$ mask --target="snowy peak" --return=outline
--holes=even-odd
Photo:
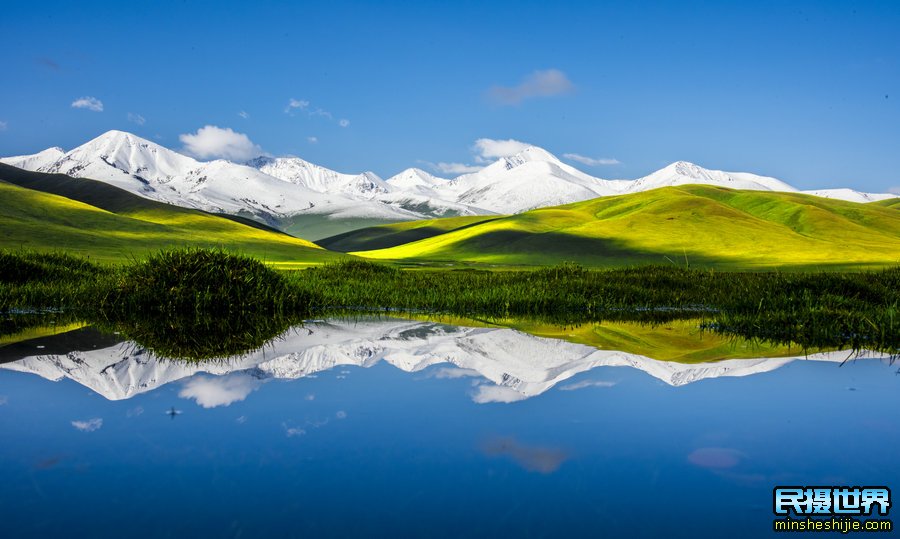
[[[117,176],[132,177],[143,183],[164,183],[188,170],[199,166],[198,161],[126,132],[111,130],[61,156],[54,162],[39,168],[43,172],[61,173],[78,177],[95,177],[101,180]]]
[[[10,157],[4,158],[0,158],[0,162],[13,166],[27,170],[36,170],[52,163],[62,157],[65,153],[63,149],[58,147],[51,147],[36,154]]]
[[[370,198],[378,194],[387,193],[391,187],[373,172],[366,172],[357,175],[340,173],[314,164],[297,157],[260,157],[249,161],[245,164],[257,169],[263,173],[293,184],[302,186],[321,193],[340,193]]]
[[[550,163],[556,165],[561,165],[562,163],[558,158],[548,151],[536,146],[531,146],[518,153],[511,156],[499,159],[497,163],[502,163],[505,169],[510,170],[518,166],[531,162],[539,162]]]
[[[633,181],[626,187],[625,192],[634,193],[662,187],[696,184],[711,185],[736,189],[791,192],[796,192],[795,188],[775,178],[746,173],[731,173],[718,170],[711,170],[686,161],[677,161],[647,176]]]
[[[448,182],[448,180],[434,176],[427,172],[418,168],[408,168],[400,173],[389,178],[386,182],[393,187],[401,190],[432,189]]]

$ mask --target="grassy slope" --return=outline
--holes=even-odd
[[[894,198],[881,201],[870,203],[872,205],[881,206],[896,209],[900,209],[900,198]]]
[[[743,191],[696,185],[658,189],[636,194],[602,198],[495,219],[391,248],[354,252],[367,258],[435,262],[451,261],[503,265],[541,265],[569,261],[598,266],[675,262],[735,269],[783,267],[806,268],[857,268],[900,264],[900,215],[893,208],[872,204],[859,204],[799,194]],[[395,231],[396,225],[381,228]]]
[[[336,259],[343,255],[324,250],[312,243],[277,232],[266,230],[202,212],[156,203],[118,206],[120,211],[116,213],[61,196],[25,188],[0,180],[0,247],[33,249],[39,251],[63,251],[84,255],[103,262],[118,262],[167,247],[194,246],[221,247],[261,258],[278,266],[294,267]]]
[[[494,219],[497,216],[459,216],[448,218],[402,222],[371,227],[351,231],[319,240],[318,244],[328,249],[343,252],[383,249],[400,245],[432,237]]]

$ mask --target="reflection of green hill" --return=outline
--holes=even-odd
[[[369,228],[322,241],[336,249],[356,248],[359,256],[380,259],[439,262],[464,262],[509,265],[541,265],[570,261],[599,266],[690,261],[692,265],[732,268],[811,267],[826,268],[886,266],[900,264],[900,216],[890,204],[860,204],[793,193],[741,191],[693,185],[658,189],[636,194],[607,197],[500,218],[457,218],[424,222],[417,229],[409,223]]]
[[[200,211],[177,207],[145,199],[104,183],[64,176],[28,172],[0,164],[0,196],[3,200],[0,210],[0,247],[33,249],[39,251],[64,251],[104,261],[122,261],[167,247],[221,247],[257,257],[281,265],[316,263],[339,258],[343,256],[320,248],[314,244],[240,218],[219,216]]]
[[[755,339],[747,339],[737,335],[723,335],[700,329],[700,319],[674,320],[657,324],[649,324],[638,322],[616,322],[608,321],[593,323],[589,322],[575,326],[563,326],[518,319],[475,320],[458,317],[423,317],[413,319],[434,320],[452,325],[482,327],[507,327],[538,336],[586,345],[599,349],[641,355],[658,361],[684,363],[704,363],[732,359],[786,357],[801,354],[805,351],[798,345],[791,346],[765,343]],[[817,352],[823,350],[815,349],[806,352]]]

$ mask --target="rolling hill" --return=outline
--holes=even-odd
[[[232,216],[225,217],[165,204],[143,198],[105,183],[84,179],[74,179],[64,175],[29,172],[0,164],[0,247],[53,251],[63,250],[105,262],[121,261],[166,247],[195,246],[213,247],[217,246],[255,256],[279,266],[300,266],[332,260],[344,256],[325,250],[310,242],[293,237],[255,222]]]
[[[409,224],[386,225],[322,240],[333,249],[355,247],[353,254],[373,259],[423,263],[509,265],[544,265],[572,260],[589,266],[617,266],[639,264],[683,264],[731,269],[778,268],[859,268],[900,265],[900,214],[889,203],[861,204],[796,193],[733,190],[719,187],[691,185],[661,188],[627,195],[611,196],[477,222],[473,218],[428,221],[413,229]],[[415,240],[398,244],[405,237]]]

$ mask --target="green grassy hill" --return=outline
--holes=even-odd
[[[370,227],[351,231],[319,240],[318,244],[328,249],[341,252],[383,249],[397,246],[461,229],[497,218],[497,216],[464,216],[437,219],[403,222]]]
[[[353,253],[367,258],[441,264],[546,265],[569,260],[592,266],[616,266],[653,263],[670,263],[738,269],[772,268],[841,269],[900,265],[900,213],[885,204],[859,204],[801,194],[745,191],[694,185],[658,189],[641,193],[602,198],[474,223],[451,222],[446,226],[440,220],[429,222],[421,239],[398,245],[392,243],[410,231],[411,223],[375,227],[324,241],[334,247],[361,246]]]
[[[0,248],[25,249],[40,251],[64,251],[89,257],[102,262],[119,262],[167,247],[219,247],[257,257],[280,267],[294,267],[334,260],[346,256],[325,250],[310,242],[287,235],[254,222],[245,224],[239,220],[150,201],[101,182],[70,178],[66,176],[31,173],[19,174],[14,167],[1,166],[0,174]],[[64,193],[71,198],[45,191]],[[19,186],[32,184],[36,189]]]
[[[877,205],[896,209],[900,209],[900,198],[893,198],[889,199],[872,203],[872,205]]]

